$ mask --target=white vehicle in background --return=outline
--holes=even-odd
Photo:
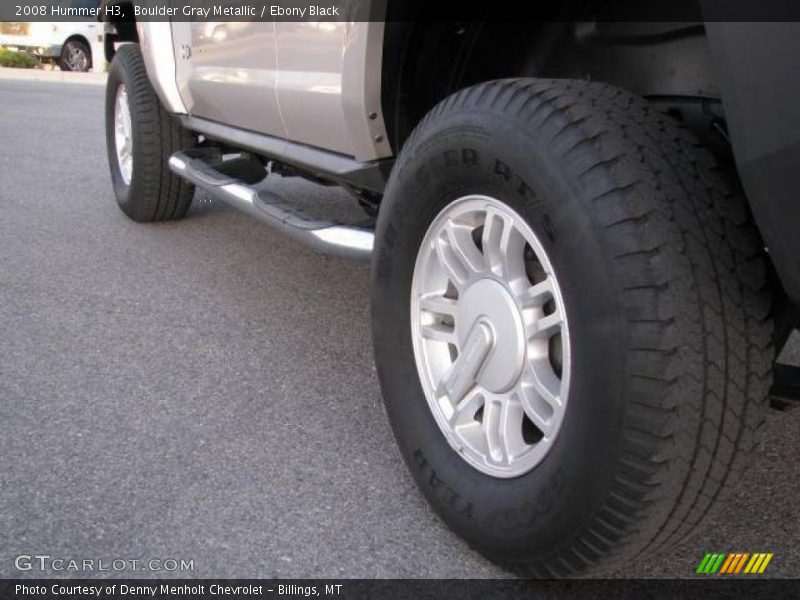
[[[92,17],[72,22],[0,22],[0,46],[26,52],[46,62],[56,62],[63,71],[87,72],[92,69],[96,57],[102,57],[102,43],[103,33],[102,24]],[[100,0],[62,0],[60,4],[70,7],[96,9],[100,4]]]

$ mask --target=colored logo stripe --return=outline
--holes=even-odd
[[[696,573],[701,574],[714,574],[718,572],[721,574],[737,574],[741,573],[750,574],[758,574],[763,573],[774,555],[773,553],[706,553],[703,559],[697,568]]]
[[[707,553],[697,569],[696,573],[712,574],[716,573],[723,561],[726,555],[725,553]]]
[[[704,573],[707,565],[710,559],[711,555],[710,553],[706,553],[703,559],[698,567],[696,571],[696,573]]]
[[[766,567],[773,555],[772,553],[758,553],[754,554],[744,571],[746,573],[763,573]]]
[[[734,573],[739,573],[743,567],[746,561],[750,555],[749,553],[742,553],[742,554],[735,568]]]
[[[723,564],[721,570],[720,568],[720,573],[724,574],[730,572],[730,567],[735,561],[738,557],[738,555],[734,553],[730,554],[728,556]]]
[[[720,571],[721,574],[732,574],[738,572],[742,567],[749,554],[750,553],[731,553]]]

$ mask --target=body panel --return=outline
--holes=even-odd
[[[711,23],[707,24],[708,35],[722,90],[722,98],[739,173],[757,223],[786,292],[794,302],[800,304],[800,202],[797,171],[800,166],[800,81],[797,69],[797,58],[800,54],[800,23]]]
[[[284,137],[286,132],[281,119],[275,91],[277,77],[275,55],[275,24],[270,22],[176,22],[172,23],[172,34],[177,67],[176,76],[181,96],[190,114],[244,129]]]
[[[371,2],[361,20],[306,22],[172,22],[170,43],[176,66],[158,64],[165,50],[154,41],[154,28],[144,27],[149,44],[143,44],[148,70],[170,111],[215,121],[244,130],[282,138],[368,161],[391,156],[392,152],[386,133],[381,106],[381,66],[384,26],[380,19],[385,13],[385,1]],[[183,108],[176,102],[168,80],[172,70]],[[158,32],[160,39],[167,36],[162,30]]]
[[[369,160],[393,156],[382,108],[382,66],[385,25],[382,21],[373,19],[369,22],[351,24],[345,49],[342,102],[346,121],[354,148],[354,156],[360,160]],[[385,16],[385,10],[381,9],[381,17]]]
[[[347,24],[343,22],[286,22],[276,24],[276,43],[279,72],[277,87],[278,101],[282,111],[289,139],[353,156],[355,152],[345,120],[342,99],[342,76],[344,68],[344,52]]]
[[[143,57],[148,76],[165,109],[174,114],[185,114],[187,110],[176,83],[176,62],[173,50],[172,34],[169,22],[143,21],[136,24]]]
[[[384,27],[382,22],[290,22],[276,23],[278,75],[277,91],[279,104],[286,126],[288,139],[353,156],[358,160],[365,161],[391,156],[391,149],[387,140],[381,107],[381,63]]]

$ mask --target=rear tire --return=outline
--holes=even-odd
[[[169,171],[168,160],[174,152],[191,147],[194,142],[193,136],[181,126],[180,122],[163,108],[149,81],[139,46],[134,44],[125,44],[119,48],[112,62],[108,79],[106,97],[106,135],[108,158],[116,200],[123,212],[135,221],[148,222],[182,218],[186,214],[194,194],[194,186]],[[128,122],[129,134],[124,155],[130,157],[131,164],[123,175],[124,161],[118,151],[117,119],[119,94],[125,92],[129,116]]]
[[[483,555],[525,576],[556,577],[603,572],[647,551],[667,548],[693,531],[738,479],[754,446],[764,418],[773,357],[770,307],[762,245],[743,198],[725,180],[712,155],[689,132],[643,100],[605,84],[565,80],[511,80],[486,83],[454,94],[431,111],[406,143],[393,170],[379,214],[371,276],[373,335],[376,361],[387,412],[403,456],[422,491],[441,517]],[[565,415],[548,453],[529,471],[502,479],[475,468],[443,433],[420,379],[412,334],[412,284],[423,238],[442,210],[468,194],[496,198],[522,217],[540,240],[558,278],[569,324],[572,367]],[[474,418],[487,437],[484,411]],[[474,249],[460,255],[480,263]]]

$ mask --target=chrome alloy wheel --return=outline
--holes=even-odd
[[[123,181],[126,185],[130,185],[131,181],[133,165],[133,147],[131,117],[130,112],[127,90],[126,85],[120,85],[117,91],[114,115],[115,123],[114,127],[115,143],[118,165]]]
[[[80,72],[87,72],[89,69],[89,58],[87,55],[85,50],[79,46],[74,44],[70,44],[67,49],[66,62],[71,71]]]
[[[570,347],[566,313],[556,276],[540,241],[520,215],[504,203],[488,196],[473,195],[457,199],[444,208],[433,221],[424,238],[415,264],[411,290],[411,315],[412,339],[417,369],[431,411],[451,447],[477,470],[498,478],[513,478],[527,473],[541,461],[552,446],[563,421],[567,405],[570,368]]]

